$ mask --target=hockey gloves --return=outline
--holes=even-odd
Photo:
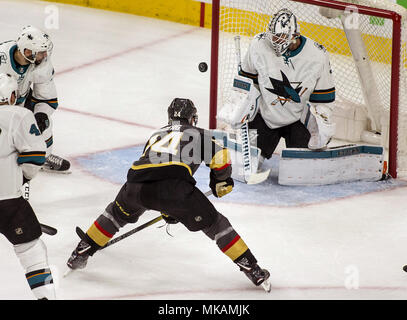
[[[230,177],[225,180],[217,180],[211,173],[210,178],[210,183],[209,185],[211,189],[214,196],[219,198],[231,192],[233,188],[234,184],[234,180]]]
[[[38,127],[41,133],[48,128],[50,124],[49,119],[47,115],[47,114],[41,112],[37,112],[39,113],[34,114]]]
[[[179,222],[174,218],[162,212],[161,211],[161,215],[164,221],[168,224],[175,224]]]

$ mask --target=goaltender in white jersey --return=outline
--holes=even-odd
[[[51,56],[53,45],[48,35],[44,32],[32,26],[26,26],[15,42],[13,40],[0,43],[0,73],[4,73],[12,75],[16,78],[18,83],[17,98],[16,104],[25,107],[33,112],[39,129],[47,146],[47,160],[44,168],[61,171],[62,161],[66,171],[69,167],[69,162],[61,158],[51,154],[53,143],[52,122],[51,117],[58,106],[57,92],[54,80],[54,69],[51,60]]]
[[[268,127],[273,129],[288,125],[300,119],[303,113],[304,109],[308,109],[310,104],[331,104],[335,99],[335,87],[327,51],[322,45],[302,35],[298,36],[299,45],[294,51],[288,50],[280,56],[275,55],[265,32],[255,36],[243,61],[240,74],[244,76],[251,76],[259,86],[261,94],[259,101],[260,112]]]
[[[325,148],[334,132],[335,125],[330,122],[330,116],[335,98],[335,87],[327,51],[322,45],[300,34],[295,16],[289,9],[280,9],[270,22],[266,32],[256,35],[251,42],[239,68],[239,75],[234,80],[234,87],[250,88],[244,99],[240,98],[241,102],[234,102],[232,116],[228,112],[227,107],[224,115],[220,112],[219,120],[223,120],[236,127],[245,121],[249,121],[249,129],[257,129],[257,146],[261,149],[263,158],[270,158],[281,138],[285,138],[287,148],[308,148],[316,150]]]
[[[245,55],[239,66],[239,73],[234,79],[231,100],[220,112],[218,118],[229,124],[235,129],[247,127],[257,131],[257,135],[250,135],[257,138],[257,146],[261,151],[261,157],[249,157],[242,152],[244,167],[259,169],[264,159],[270,159],[281,138],[284,138],[286,147],[292,150],[283,150],[279,159],[278,182],[284,185],[315,185],[362,180],[367,181],[376,181],[382,178],[383,148],[335,146],[336,152],[324,151],[335,132],[335,125],[330,120],[335,101],[335,86],[327,50],[320,44],[300,34],[295,16],[289,9],[281,9],[273,17],[266,32],[257,35],[253,38]],[[242,139],[242,147],[249,142],[253,144],[254,139]],[[240,57],[238,45],[236,55]]]

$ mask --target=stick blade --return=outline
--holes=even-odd
[[[41,231],[46,234],[51,235],[52,235],[52,236],[57,234],[57,229],[54,228],[50,226],[42,224],[40,224],[41,228]]]
[[[75,229],[76,232],[80,239],[86,241],[86,234],[81,228],[77,226]]]
[[[258,184],[264,182],[268,177],[270,173],[271,169],[269,169],[267,170],[262,172],[256,173],[251,174],[250,176],[246,177],[245,178],[247,184]]]

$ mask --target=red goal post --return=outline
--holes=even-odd
[[[388,150],[388,166],[390,175],[395,178],[400,171],[407,170],[407,130],[401,129],[402,118],[407,112],[407,100],[402,100],[403,104],[400,108],[400,99],[405,97],[405,73],[407,65],[404,42],[402,45],[402,34],[403,10],[392,10],[398,7],[383,0],[373,0],[371,4],[368,0],[355,0],[347,2],[328,0],[293,0],[289,1],[277,0],[212,0],[211,66],[210,85],[210,121],[209,126],[212,130],[217,127],[216,115],[218,108],[221,108],[230,90],[233,76],[237,71],[235,54],[223,44],[236,35],[242,36],[248,43],[255,34],[266,31],[267,24],[273,14],[283,7],[292,8],[298,19],[301,33],[324,45],[330,54],[334,72],[339,103],[357,106],[369,113],[370,127],[388,140],[384,145]],[[343,38],[349,42],[349,37],[337,17],[328,18],[317,13],[322,8],[349,11],[350,5],[353,13],[356,9],[362,21],[359,32],[367,52],[362,58],[370,61],[378,96],[377,106],[373,108],[368,101],[372,92],[364,88],[364,80],[359,67],[353,43],[342,44]],[[380,120],[387,114],[388,124],[380,124]],[[246,53],[243,44],[242,56]]]

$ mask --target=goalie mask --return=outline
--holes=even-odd
[[[19,52],[21,53],[26,60],[33,64],[36,63],[36,60],[38,53],[45,52],[50,56],[52,52],[53,44],[49,37],[49,35],[42,31],[32,26],[27,26],[23,28],[22,32],[16,41]],[[27,49],[32,51],[31,56],[27,57],[23,52]]]
[[[297,23],[296,17],[290,10],[286,9],[281,9],[275,14],[273,18],[268,25],[268,29],[266,33],[266,37],[268,38],[271,43],[271,45],[277,56],[283,55],[288,49],[291,44],[299,37],[299,29]]]
[[[180,98],[175,98],[171,103],[168,109],[168,120],[170,124],[173,120],[178,121],[185,120],[191,124],[196,125],[198,120],[197,110],[192,101],[188,99]]]
[[[17,95],[17,90],[18,86],[17,81],[14,77],[9,74],[0,74],[0,103],[7,103],[11,105],[14,105],[16,101]],[[14,100],[12,104],[12,99],[11,99],[13,92],[14,94]]]

